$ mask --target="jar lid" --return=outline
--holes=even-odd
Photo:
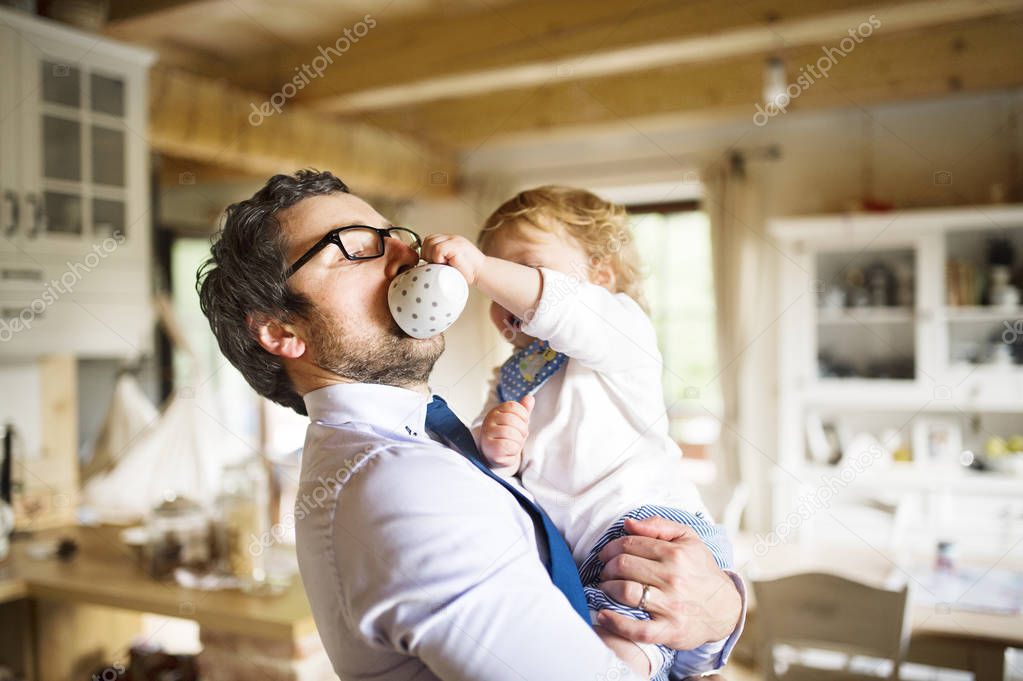
[[[184,496],[175,496],[163,502],[152,510],[153,515],[166,517],[194,515],[202,512],[202,508],[199,504]]]

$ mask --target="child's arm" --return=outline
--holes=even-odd
[[[535,401],[533,395],[525,395],[520,402],[509,401],[498,405],[489,412],[482,422],[479,437],[479,448],[496,474],[508,476],[516,475],[521,467],[523,446],[528,434],[529,417]]]
[[[466,279],[470,286],[475,286],[485,295],[520,319],[526,319],[539,303],[543,285],[541,273],[535,268],[484,255],[475,245],[463,237],[455,235],[431,234],[423,240],[422,257],[426,260],[455,267]]]
[[[500,366],[496,366],[493,371],[493,375],[489,383],[485,400],[482,408],[469,427],[474,440],[479,446],[482,424],[486,416],[496,407],[501,403],[497,393],[500,380]]]
[[[543,271],[485,255],[464,237],[449,235],[428,235],[424,241],[422,256],[428,261],[455,266],[468,282],[524,322],[522,332],[549,342],[552,348],[573,358],[593,370],[607,373],[627,370],[652,369],[660,370],[661,360],[654,329],[648,318],[634,301],[572,276],[550,270]]]

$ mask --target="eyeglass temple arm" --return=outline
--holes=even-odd
[[[285,278],[289,277],[302,266],[310,260],[324,248],[335,240],[336,236],[332,233],[325,235],[325,236],[305,253],[294,263],[288,268],[285,274]]]

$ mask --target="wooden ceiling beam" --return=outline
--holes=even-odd
[[[193,184],[258,182],[266,179],[266,173],[254,173],[242,168],[208,164],[194,159],[179,158],[164,150],[160,155],[159,162],[154,165],[156,169],[158,181],[161,187],[188,186]]]
[[[816,45],[839,41],[875,13],[885,33],[931,27],[1023,9],[1023,0],[891,0],[880,4],[874,0],[753,0],[741,3],[701,2],[661,2],[650,5],[618,0],[562,0],[555,3],[524,2],[446,21],[390,23],[383,21],[345,55],[342,64],[331,66],[299,94],[299,98],[329,112],[361,112],[513,89],[531,88],[548,83],[627,74],[668,66],[721,60],[805,45]],[[279,64],[295,65],[310,61],[310,53],[296,54],[274,60]]]
[[[557,133],[568,129],[613,128],[641,120],[661,118],[675,122],[687,118],[701,120],[741,119],[746,116],[752,121],[763,92],[765,57],[760,56],[702,63],[544,86],[528,91],[510,91],[423,104],[369,115],[367,120],[455,148],[472,148],[482,143]],[[826,78],[818,79],[791,101],[788,111],[871,104],[969,91],[1023,86],[1023,14],[892,35],[880,29],[835,63]],[[801,67],[818,63],[826,44],[779,51],[787,66],[787,81],[796,82]]]
[[[334,171],[359,194],[402,199],[422,193],[433,194],[452,194],[457,177],[453,158],[437,152],[401,133],[386,131],[366,123],[341,121],[283,99],[273,100],[260,93],[242,90],[225,82],[159,66],[151,71],[149,142],[155,151],[212,165],[238,169],[249,175],[288,172],[304,167],[315,167]],[[280,111],[276,112],[270,102],[278,103]]]
[[[147,0],[143,2],[136,0],[110,0],[108,18],[108,23],[115,23],[145,18],[152,18],[156,15],[161,15],[188,5],[207,4],[214,2],[220,2],[224,0]]]

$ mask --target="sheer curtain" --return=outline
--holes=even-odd
[[[748,529],[759,529],[766,523],[770,493],[770,477],[776,457],[776,370],[777,347],[775,325],[777,318],[775,253],[766,232],[768,172],[765,161],[744,159],[737,154],[704,170],[705,208],[710,218],[714,275],[720,389],[723,403],[721,436],[716,454],[722,491],[750,501],[746,518]]]

